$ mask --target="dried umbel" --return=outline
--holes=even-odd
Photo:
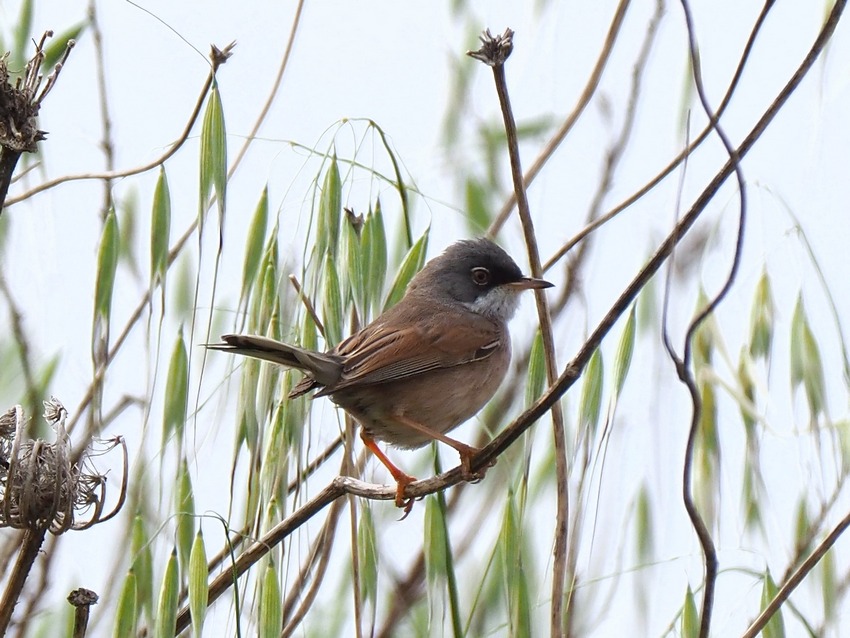
[[[45,139],[46,133],[38,128],[37,117],[44,99],[53,86],[74,44],[73,40],[68,41],[61,61],[56,64],[45,80],[41,68],[45,60],[45,42],[53,33],[48,30],[36,45],[36,52],[27,63],[22,76],[11,82],[8,64],[9,53],[0,56],[0,212],[5,205],[6,198],[15,168],[23,152],[35,152],[39,141]]]
[[[54,398],[45,403],[44,419],[55,429],[56,437],[53,443],[38,439],[26,439],[24,433],[26,421],[22,408],[18,405],[0,416],[0,527],[36,530],[48,530],[54,534],[60,534],[70,529],[81,530],[109,519],[119,511],[125,499],[128,469],[126,445],[121,437],[105,441],[99,441],[83,453],[78,462],[72,463],[70,440],[65,430],[66,410],[58,400]],[[109,514],[104,515],[107,477],[97,472],[92,465],[91,459],[118,446],[123,450],[123,474],[116,505]]]
[[[74,40],[69,40],[63,60],[52,70],[42,88],[43,76],[40,68],[44,60],[44,45],[47,38],[53,35],[49,30],[37,45],[35,55],[27,63],[24,74],[13,84],[9,83],[8,52],[0,60],[0,146],[16,152],[35,152],[37,142],[45,138],[45,132],[37,128],[37,117],[42,102],[54,84],[65,60],[74,44]]]

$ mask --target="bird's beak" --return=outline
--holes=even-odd
[[[508,284],[508,286],[516,290],[543,289],[552,287],[555,285],[543,279],[525,277],[515,282]]]

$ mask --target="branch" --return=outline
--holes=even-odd
[[[539,278],[542,274],[539,251],[529,204],[524,186],[516,125],[511,107],[504,65],[513,48],[513,31],[507,28],[503,35],[494,37],[487,29],[481,37],[482,47],[476,52],[468,52],[470,56],[492,67],[505,127],[515,197],[528,253],[532,276]],[[567,551],[569,507],[569,488],[566,438],[563,413],[560,402],[552,405],[552,426],[556,466],[556,487],[557,495],[552,604],[550,617],[552,635],[562,634],[564,591],[567,573]],[[541,290],[535,290],[535,297],[548,383],[552,385],[557,377],[557,364],[551,315],[545,292]]]
[[[83,180],[112,180],[143,173],[158,167],[175,154],[184,144],[195,124],[218,69],[232,54],[235,41],[222,49],[212,46],[212,68],[203,86],[195,106],[183,131],[177,139],[165,153],[152,161],[134,168],[112,171],[83,173],[62,176],[45,182],[15,197],[6,199],[6,206],[13,205],[31,197],[36,194],[67,182]]]

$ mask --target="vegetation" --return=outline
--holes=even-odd
[[[327,37],[317,7],[259,7],[261,38],[211,47],[204,72],[186,61],[156,66],[156,79],[115,67],[110,53],[136,37],[121,19],[144,11],[131,3],[109,8],[93,1],[74,25],[44,38],[36,19],[51,19],[51,8],[26,0],[3,36],[0,108],[0,250],[0,400],[0,561],[4,575],[0,631],[22,636],[544,635],[840,635],[850,571],[839,541],[850,524],[848,406],[850,361],[842,330],[850,299],[824,234],[846,235],[846,176],[783,184],[770,162],[804,173],[808,161],[798,131],[830,132],[824,145],[846,139],[846,96],[828,92],[848,56],[838,30],[846,2],[800,8],[795,32],[776,35],[776,3],[707,16],[688,4],[600,3],[567,19],[555,2],[516,12],[515,29],[449,40],[450,61],[435,77],[424,72],[418,42],[436,39],[423,25],[395,52],[370,39],[359,52]],[[472,468],[495,464],[478,484],[463,484],[452,450],[389,451],[405,469],[424,479],[410,488],[421,499],[401,522],[388,476],[359,443],[356,423],[325,400],[286,399],[301,374],[253,360],[238,360],[201,348],[224,332],[254,333],[326,349],[397,301],[426,258],[460,235],[494,236],[531,272],[557,283],[515,322],[513,370],[497,396],[458,436],[481,449]],[[349,112],[347,92],[323,83],[325,63],[316,51],[334,58],[334,78],[343,87],[351,78],[341,69],[376,50],[386,93],[414,85],[389,75],[398,60],[426,95],[448,93],[435,158],[414,157],[422,105],[402,95],[404,125],[391,127],[375,114],[326,120],[323,134],[287,119],[286,107]],[[470,4],[451,3],[444,31],[478,35],[486,25]],[[168,46],[191,47],[158,23],[139,28],[162,39],[145,50],[153,60]],[[91,111],[99,139],[83,141],[87,124],[55,126]],[[161,104],[174,130],[147,128]],[[274,41],[274,70],[254,47]],[[130,102],[118,99],[129,75],[137,87]],[[287,41],[280,38],[279,11],[292,23]],[[367,84],[375,73],[364,63],[356,80]],[[96,91],[82,91],[82,75],[96,78]],[[821,105],[816,119],[794,101]],[[440,193],[427,175],[439,163]],[[670,59],[686,74],[671,83]],[[272,86],[261,100],[256,76]],[[402,29],[393,14],[380,29]]]

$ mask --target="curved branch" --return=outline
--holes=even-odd
[[[653,189],[667,177],[706,140],[713,129],[709,123],[692,142],[688,145],[654,177],[636,192],[608,212],[589,223],[553,254],[544,264],[544,272],[548,271],[566,254],[589,234],[615,217]],[[718,120],[727,107],[737,87],[753,49],[756,39],[764,24],[770,10],[775,5],[775,0],[767,0],[752,29],[728,88],[716,112]]]
[[[220,65],[224,63],[229,56],[235,42],[221,50],[213,47],[214,52],[219,51],[220,57],[213,56],[213,62],[211,70],[204,84],[191,114],[181,134],[164,154],[152,161],[137,167],[123,170],[74,174],[62,176],[45,182],[15,197],[7,198],[5,205],[7,207],[25,200],[41,192],[67,182],[83,180],[113,180],[143,173],[158,167],[171,157],[180,149],[187,139],[197,120],[204,102]]]

